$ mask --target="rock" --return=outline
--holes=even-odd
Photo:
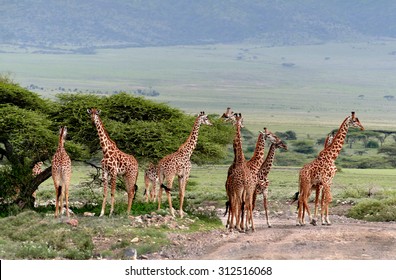
[[[95,215],[95,213],[88,212],[84,212],[83,216],[88,217],[96,216]]]
[[[74,227],[77,227],[78,225],[78,220],[76,219],[69,219],[66,223]]]
[[[137,237],[136,237],[132,239],[131,242],[132,243],[138,243],[139,242],[139,238]]]
[[[135,248],[130,247],[125,249],[124,254],[125,258],[133,260],[136,260],[137,258],[137,252]]]

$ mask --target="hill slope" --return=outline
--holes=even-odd
[[[343,1],[339,0],[327,1],[315,1],[309,0],[297,1],[243,0],[235,1],[221,0],[217,1],[205,0],[196,1],[170,0],[125,1],[117,0],[80,0],[61,1],[53,0],[21,1],[3,0],[0,6],[2,21],[0,28],[0,44],[23,44],[51,48],[61,45],[68,45],[84,47],[96,47],[105,45],[118,46],[148,46],[213,43],[231,43],[249,40],[259,41],[271,44],[294,44],[317,43],[332,40],[347,40],[375,36],[396,37],[396,19],[393,15],[396,10],[396,1]]]

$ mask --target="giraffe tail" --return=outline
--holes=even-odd
[[[224,215],[225,217],[228,212],[230,205],[230,201],[228,201],[224,204],[226,205],[226,209]]]
[[[58,187],[57,199],[59,199],[62,193],[62,187],[60,184]]]
[[[133,201],[136,197],[136,194],[138,189],[138,185],[135,184],[134,187],[134,194]]]
[[[163,184],[161,184],[161,188],[165,189],[165,191],[169,192],[172,190]]]
[[[291,200],[290,205],[297,201],[299,197],[299,192],[296,192],[292,198],[292,202]]]

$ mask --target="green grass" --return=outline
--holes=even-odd
[[[5,259],[83,259],[98,258],[121,259],[125,258],[124,251],[130,247],[136,248],[139,255],[158,251],[162,247],[170,243],[166,234],[180,230],[165,226],[158,228],[146,228],[131,226],[131,220],[125,215],[126,209],[126,197],[124,191],[116,191],[115,214],[111,217],[107,217],[110,206],[107,205],[106,216],[101,218],[97,217],[100,211],[100,203],[96,205],[87,204],[83,206],[76,204],[73,209],[79,222],[78,227],[74,228],[65,223],[64,219],[53,219],[53,207],[43,206],[33,211],[26,211],[19,214],[1,219],[0,228],[0,258]],[[394,187],[396,180],[396,169],[343,169],[335,175],[332,188],[333,198],[332,208],[343,201],[354,204],[348,212],[348,216],[369,221],[394,221],[396,210],[396,191]],[[216,208],[224,208],[224,203],[227,199],[224,187],[228,165],[208,166],[193,166],[186,193],[185,207],[188,219],[176,219],[177,224],[186,226],[184,232],[206,231],[223,227],[216,213]],[[298,188],[298,175],[299,167],[284,167],[274,166],[269,176],[270,181],[269,196],[270,211],[277,211],[289,207],[288,203]],[[156,212],[157,203],[144,203],[142,178],[139,178],[140,189],[132,208],[132,215],[134,216]],[[80,200],[81,190],[77,181],[70,188],[70,200],[75,202]],[[39,201],[43,200],[40,196],[49,194],[53,187],[49,183],[45,186],[40,186],[40,190],[37,194]],[[80,167],[73,173],[79,178],[84,178],[92,169]],[[176,184],[172,193],[174,209],[178,209],[178,188]],[[101,202],[102,188],[93,189],[98,202]],[[161,213],[166,214],[169,209],[164,195]],[[83,217],[83,211],[91,211],[97,214],[93,217]],[[200,207],[215,206],[214,210],[201,212]],[[137,244],[132,244],[131,240],[136,237],[140,240]],[[260,209],[263,204],[259,202],[255,204]],[[367,197],[370,190],[371,196]]]

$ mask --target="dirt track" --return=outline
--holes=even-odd
[[[206,233],[192,234],[175,234],[171,236],[173,244],[159,252],[146,257],[150,259],[204,259],[223,260],[227,259],[242,260],[250,259],[301,260],[312,259],[329,260],[351,260],[396,259],[396,223],[382,223],[366,222],[335,215],[330,216],[332,222],[332,226],[316,226],[308,225],[301,227],[295,226],[295,213],[285,211],[278,215],[270,217],[273,228],[268,228],[265,222],[265,218],[262,212],[257,212],[255,217],[256,231],[247,233],[229,232],[225,229]],[[224,217],[220,216],[224,223]]]

